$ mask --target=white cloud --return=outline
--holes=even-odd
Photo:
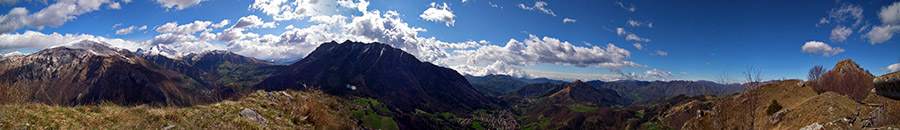
[[[187,34],[164,33],[164,34],[159,35],[155,36],[152,40],[149,41],[150,45],[167,44],[171,44],[185,42],[197,40],[197,37]]]
[[[178,10],[182,10],[189,7],[200,4],[200,2],[206,1],[208,0],[156,0],[157,3],[161,4],[161,6],[166,8],[167,9],[174,8]]]
[[[893,37],[893,35],[899,31],[900,31],[900,25],[883,25],[879,26],[873,26],[871,30],[866,34],[865,33],[864,37],[869,39],[870,44],[876,44],[883,43],[889,40]]]
[[[565,18],[563,19],[563,23],[568,23],[570,22],[573,23],[577,21],[575,19]]]
[[[367,10],[368,4],[369,6],[370,2],[363,0],[357,0],[357,2],[352,2],[355,0],[341,0],[337,1],[337,3],[346,8],[355,8],[360,12],[366,12]]]
[[[471,64],[490,63],[499,61],[512,65],[517,66],[541,64],[573,65],[577,67],[586,67],[591,66],[605,68],[614,72],[620,72],[620,68],[627,67],[647,67],[625,59],[630,58],[630,52],[611,44],[607,44],[605,48],[594,46],[590,48],[574,46],[568,42],[564,42],[554,38],[546,37],[540,38],[531,34],[530,37],[521,42],[512,38],[505,46],[487,45],[481,47],[475,50],[456,50],[457,55],[449,58],[444,62]]]
[[[230,23],[230,20],[226,19],[224,20],[223,20],[220,22],[216,24],[210,25],[211,27],[216,28],[221,28],[225,26]]]
[[[656,53],[652,53],[649,55],[657,55],[662,56],[666,56],[669,54],[667,52],[659,50],[658,50],[656,51],[654,52]]]
[[[632,44],[635,48],[639,50],[643,50],[644,49],[642,45],[639,43],[636,43]]]
[[[520,4],[516,5],[520,8],[527,10],[537,10],[542,12],[546,14],[548,14],[553,16],[557,16],[551,9],[543,8],[549,4],[543,1],[536,1],[536,3],[532,6],[531,7],[524,5],[526,4]]]
[[[636,35],[637,34],[630,33],[628,35],[627,33],[626,40],[630,40],[644,42],[648,42],[651,40],[644,38],[642,38]]]
[[[321,0],[292,0],[294,1],[286,0],[255,0],[250,9],[260,10],[267,15],[272,16],[274,20],[279,21],[298,19],[303,19],[311,16],[322,15],[328,15],[336,13],[336,7],[340,3],[341,6],[352,6],[359,7],[358,10],[364,10],[368,6],[368,2],[362,1],[359,3],[354,3],[350,0],[333,1]]]
[[[130,27],[117,30],[116,29],[116,34],[119,35],[126,35],[131,33],[136,30],[139,31],[141,31],[147,29],[147,26],[135,27],[137,26],[130,26]]]
[[[109,39],[102,37],[95,36],[86,34],[60,34],[58,33],[44,34],[40,32],[30,31],[25,31],[24,33],[6,34],[0,34],[0,52],[7,51],[19,50],[28,49],[32,49],[36,50],[69,43],[88,39],[91,40],[103,41],[108,43],[112,46],[132,50],[130,51],[135,51],[141,45],[138,43],[132,42],[120,39]]]
[[[688,73],[686,72],[681,72],[678,74],[684,75],[688,75]]]
[[[835,55],[844,51],[845,50],[838,47],[832,47],[822,42],[816,41],[810,41],[805,43],[802,47],[802,52],[814,54],[820,54],[824,57],[829,57]]]
[[[617,30],[616,31],[617,35],[621,36],[624,35],[626,36],[626,40],[629,41],[637,41],[644,42],[648,42],[651,40],[644,38],[640,37],[633,33],[625,31],[625,29],[620,27],[615,29]]]
[[[448,27],[453,26],[455,22],[454,18],[456,17],[450,9],[448,5],[445,2],[441,5],[439,5],[434,2],[433,1],[430,5],[431,7],[425,10],[419,17],[428,21],[440,22],[444,22]]]
[[[258,27],[267,28],[273,28],[277,25],[273,22],[265,22],[261,19],[258,17],[254,15],[251,15],[240,18],[231,28],[233,29],[237,29],[254,28]]]
[[[882,71],[891,72],[900,71],[900,63],[894,63],[896,64],[892,64],[886,67],[887,68],[882,68]]]
[[[208,21],[194,21],[193,23],[183,24],[185,25],[180,25],[179,26],[177,22],[170,22],[163,25],[157,28],[156,29],[157,32],[164,33],[185,34],[192,34],[201,31],[209,30],[208,26],[212,25],[212,22]]]
[[[114,29],[118,27],[119,26],[124,25],[121,23],[117,23],[119,24],[114,24],[114,27],[113,25],[111,29]]]
[[[631,12],[635,12],[636,11],[636,7],[632,4],[628,4],[631,6],[627,7],[621,2],[617,2],[619,1],[615,2],[615,4],[622,8],[623,9],[624,9]]]
[[[896,24],[900,23],[900,2],[894,2],[894,3],[888,6],[884,7],[879,11],[878,15],[880,19],[883,24]]]
[[[647,27],[652,28],[653,28],[653,23],[651,22],[641,22],[633,20],[628,20],[627,22],[627,26],[628,25],[632,27],[638,27],[646,25]]]
[[[293,25],[289,25],[284,28],[287,30],[294,29],[295,27]]]
[[[851,29],[843,26],[838,26],[832,30],[830,40],[836,42],[842,42],[846,40],[853,32]]]
[[[900,25],[896,25],[900,22],[900,6],[900,2],[896,2],[888,6],[882,7],[878,14],[879,18],[881,19],[882,25],[877,26],[873,26],[868,33],[862,36],[869,39],[870,44],[878,44],[883,43],[891,39],[895,33],[900,32]]]
[[[13,32],[25,27],[31,27],[40,30],[48,26],[51,27],[58,27],[69,21],[77,18],[76,16],[86,13],[95,11],[100,9],[103,4],[112,3],[108,0],[60,0],[55,3],[48,6],[35,13],[29,14],[27,9],[23,7],[12,8],[6,15],[0,15],[0,33],[4,33]]]
[[[462,4],[463,3],[467,2],[467,0],[462,0]]]
[[[452,66],[451,68],[458,71],[458,72],[475,76],[483,76],[493,74],[499,74],[522,78],[533,78],[533,77],[517,66],[508,64],[502,61],[497,61],[487,66],[483,67],[479,67],[468,65],[462,65]]]
[[[499,8],[497,7],[501,8],[503,8],[498,5],[491,2],[488,2],[489,5],[494,8]]]
[[[835,8],[831,9],[828,13],[828,17],[820,19],[819,23],[815,26],[819,26],[825,24],[834,23],[839,24],[849,20],[853,20],[854,21],[853,26],[855,27],[863,22],[863,10],[860,6],[856,5],[846,4],[844,5],[843,5],[839,8]]]
[[[648,70],[644,72],[644,76],[647,78],[653,78],[659,80],[668,80],[674,77],[675,75],[672,73],[667,71],[656,69],[652,69],[654,70]]]
[[[112,4],[108,4],[108,8],[113,9],[121,9],[121,6],[119,2],[113,2]]]

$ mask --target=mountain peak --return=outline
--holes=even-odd
[[[183,53],[179,53],[173,49],[167,46],[162,44],[158,44],[158,45],[145,49],[140,48],[136,51],[134,53],[139,56],[152,55],[160,55],[173,59],[179,59],[185,55]]]
[[[79,41],[70,43],[56,46],[50,48],[50,49],[65,48],[79,50],[84,50],[96,55],[104,56],[117,55],[119,54],[119,50],[123,50],[121,49],[112,47],[107,43],[91,39],[87,39]]]
[[[844,71],[847,70],[851,69],[858,70],[862,70],[859,66],[859,65],[855,63],[855,62],[850,59],[846,59],[837,63],[833,69],[834,70]]]

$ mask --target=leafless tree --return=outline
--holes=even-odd
[[[757,88],[758,85],[763,81],[761,77],[761,70],[752,66],[748,66],[746,70],[743,73],[745,77],[747,83],[743,86],[747,87],[745,93],[748,98],[749,102],[747,107],[751,118],[749,121],[750,125],[749,127],[751,130],[755,130],[756,109],[758,105],[756,92],[750,90]]]
[[[720,83],[723,84],[729,84],[734,79],[731,76],[731,72],[729,71],[729,67],[726,66],[724,70],[718,75],[716,80]]]
[[[812,81],[818,83],[819,79],[821,79],[822,76],[826,71],[822,65],[817,65],[810,69],[808,75],[808,81]]]

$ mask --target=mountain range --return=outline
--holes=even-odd
[[[266,127],[270,123],[280,126],[324,125],[316,128],[404,129],[752,129],[795,129],[811,127],[834,128],[882,128],[900,124],[897,96],[897,72],[875,77],[850,59],[839,62],[832,70],[825,72],[819,81],[777,80],[753,84],[720,84],[709,81],[641,81],[636,80],[571,82],[541,78],[534,79],[514,77],[506,75],[464,76],[454,70],[418,60],[415,56],[386,44],[345,41],[340,43],[333,41],[322,44],[304,58],[287,65],[260,60],[226,51],[207,51],[199,53],[182,53],[161,44],[132,52],[92,40],[86,40],[45,49],[31,54],[0,54],[0,104],[5,108],[19,108],[16,104],[42,103],[81,112],[110,110],[93,108],[109,103],[134,108],[131,112],[142,110],[142,104],[160,108],[149,114],[165,111],[166,107],[181,107],[180,111],[193,111],[240,112],[241,116],[249,115],[253,118],[211,116],[219,113],[204,113],[213,119],[236,121],[236,125]],[[9,123],[8,110],[0,110],[0,128]],[[16,125],[43,118],[26,118],[23,123],[12,117]],[[158,119],[180,119],[171,114]],[[267,123],[266,119],[276,119]],[[45,115],[21,116],[36,117]],[[218,108],[223,105],[230,108]]]

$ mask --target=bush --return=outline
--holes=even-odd
[[[783,108],[783,106],[779,104],[776,100],[772,100],[772,101],[768,106],[766,112],[769,115],[771,115],[777,112]]]

